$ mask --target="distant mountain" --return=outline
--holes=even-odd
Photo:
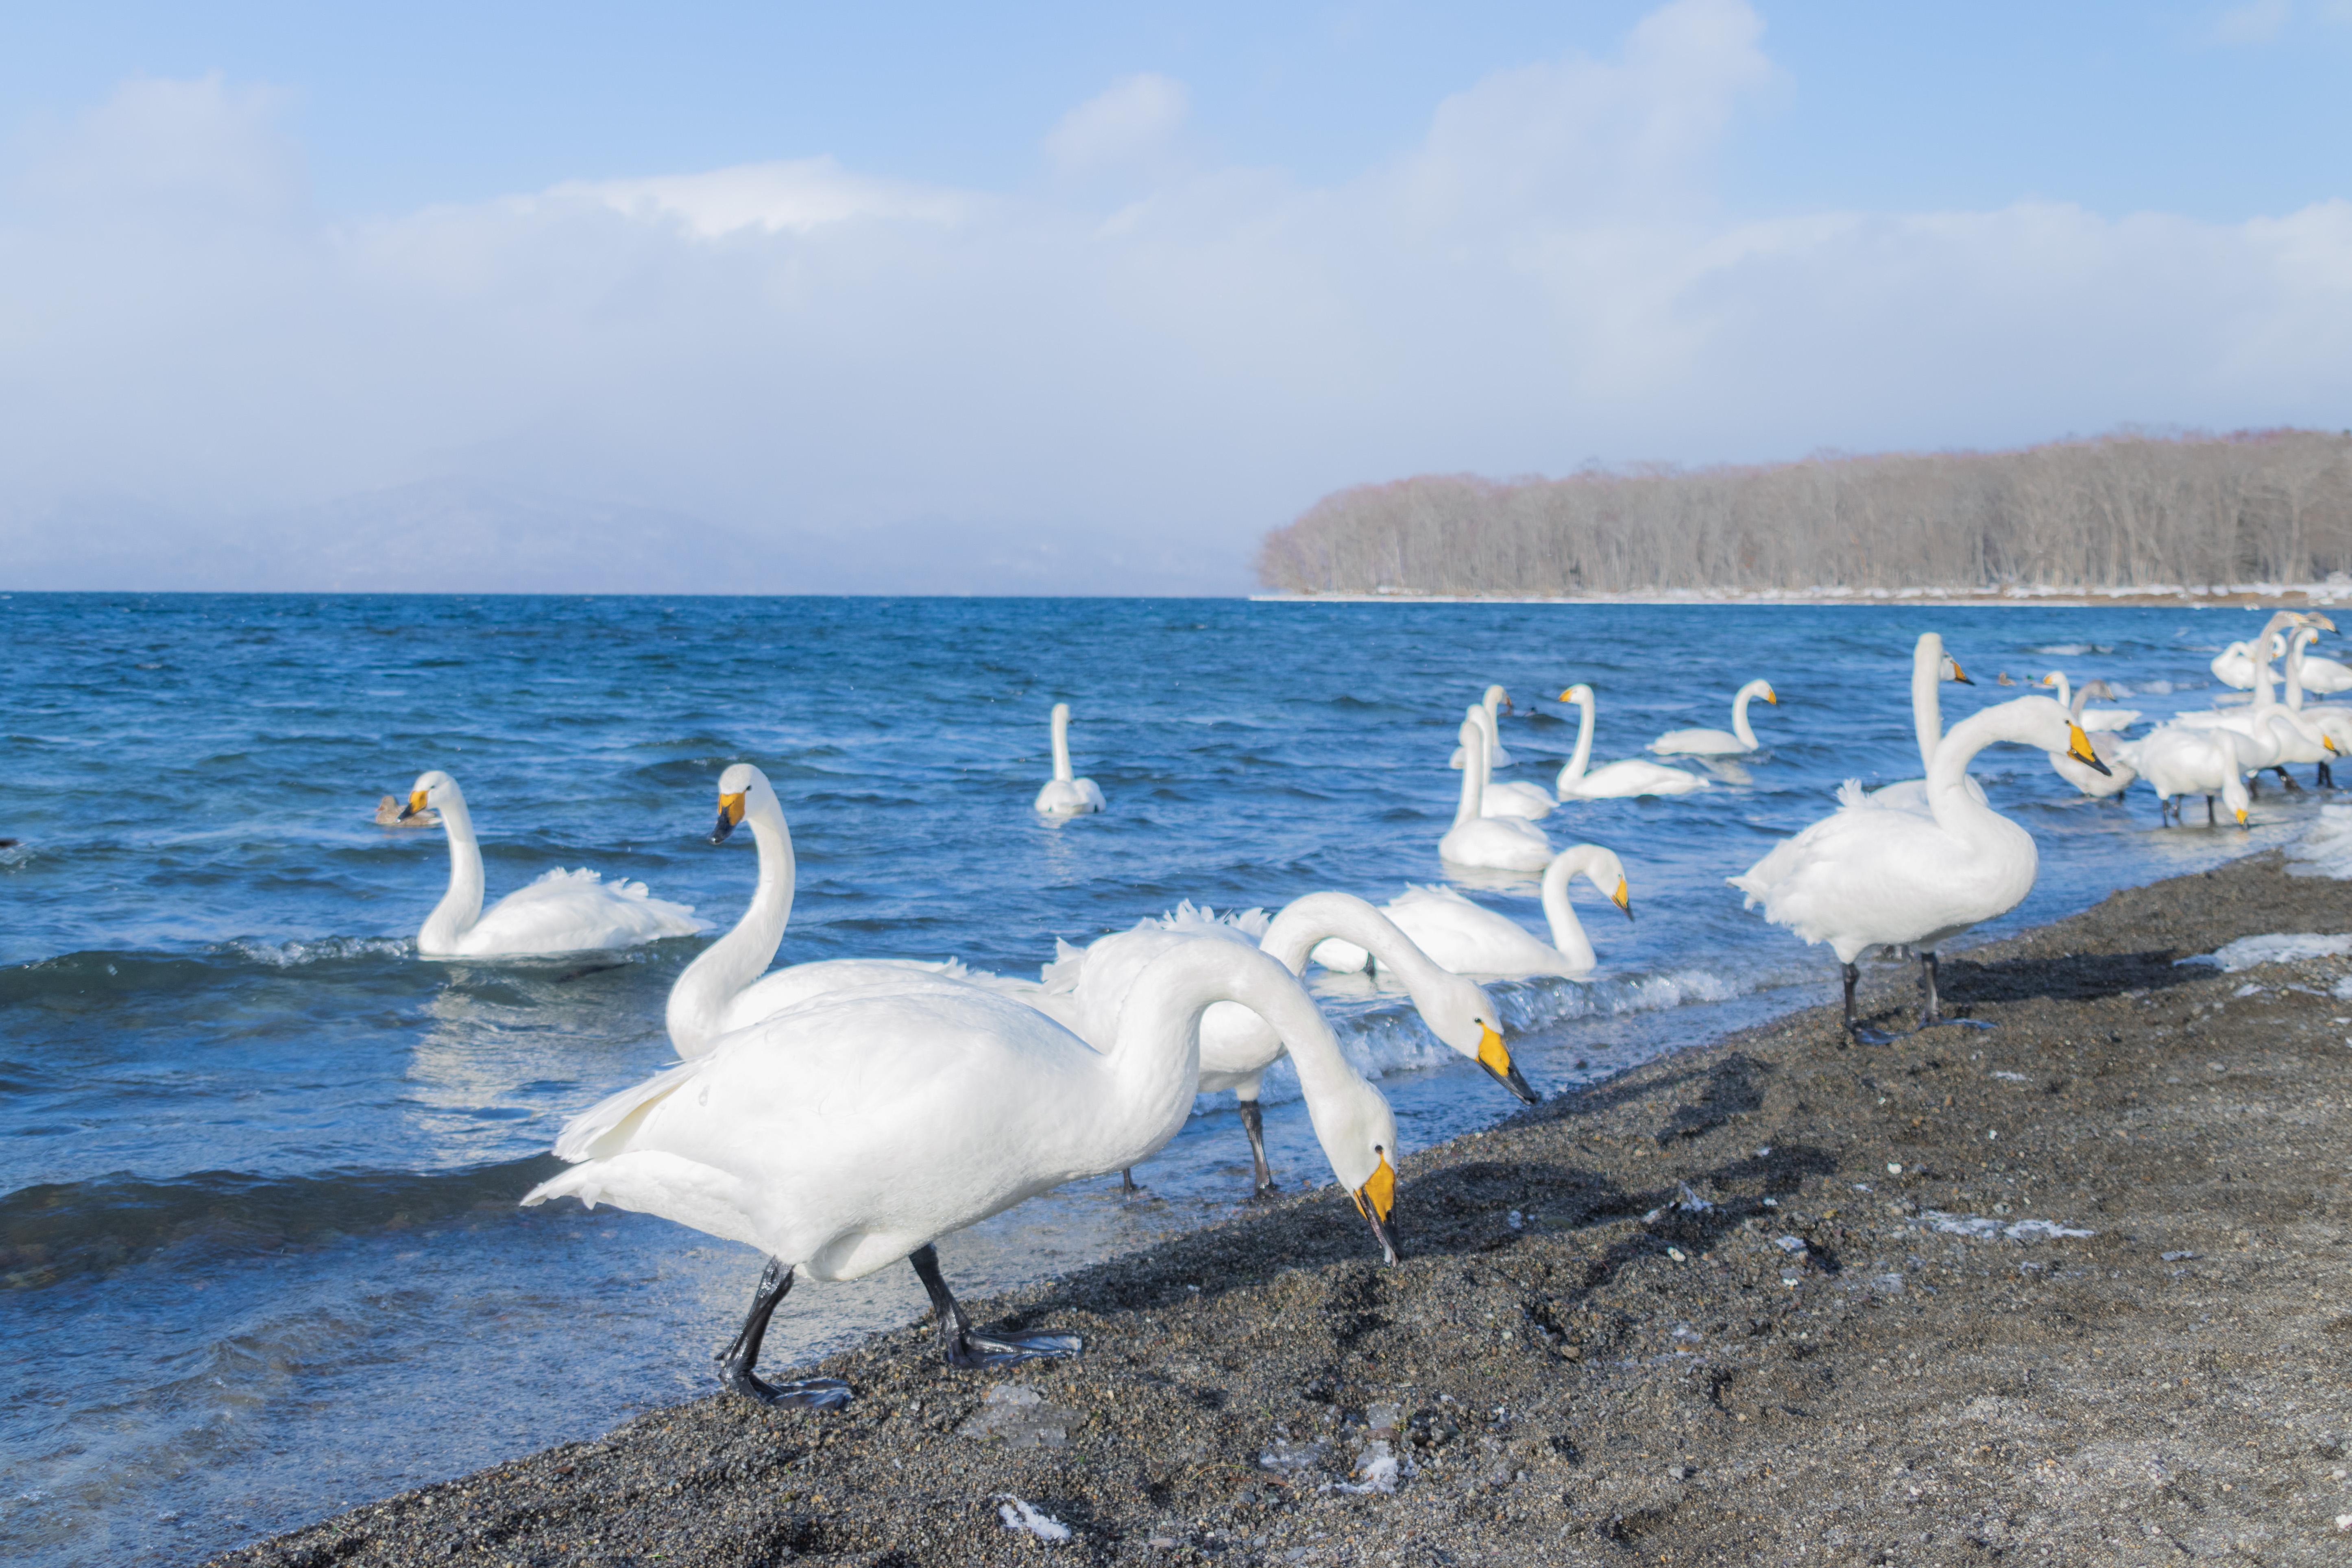
[[[271,514],[194,519],[131,500],[85,500],[35,516],[0,517],[0,589],[38,590],[504,593],[1054,595],[1233,595],[1248,591],[1248,573],[1239,556],[1193,539],[1118,540],[1092,528],[909,522],[854,531],[731,528],[660,508],[597,502],[517,487],[436,479]]]

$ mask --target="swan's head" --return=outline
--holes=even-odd
[[[1540,1103],[1540,1097],[1528,1083],[1511,1058],[1502,1034],[1499,1011],[1479,986],[1457,975],[1446,974],[1427,982],[1417,997],[1423,1020],[1445,1045],[1472,1060],[1527,1104]]]
[[[1768,681],[1759,679],[1746,683],[1736,695],[1736,700],[1759,697],[1769,704],[1777,706],[1777,695]]]
[[[1591,705],[1595,700],[1593,691],[1588,684],[1579,683],[1562,691],[1559,699],[1560,702],[1582,705]]]
[[[444,771],[431,770],[420,774],[415,782],[397,820],[404,821],[429,809],[443,809],[453,805],[462,806],[464,798],[454,779]]]
[[[1398,1142],[1394,1116],[1385,1098],[1370,1083],[1358,1079],[1342,1095],[1336,1114],[1329,1112],[1316,1121],[1316,1131],[1334,1172],[1370,1226],[1385,1261],[1392,1265],[1399,1260],[1391,1226],[1396,1196]]]
[[[1498,684],[1489,686],[1484,694],[1482,704],[1491,710],[1497,710],[1504,711],[1513,710],[1513,706],[1505,689]]]
[[[723,843],[756,804],[776,805],[776,799],[768,780],[760,769],[749,763],[735,763],[724,770],[719,782],[718,818],[709,840],[712,844]]]
[[[1973,680],[1968,676],[1956,659],[1947,653],[1941,658],[1938,675],[1940,680],[1968,684],[1974,684]]]
[[[1592,852],[1582,868],[1586,879],[1605,895],[1630,921],[1633,917],[1630,900],[1630,888],[1622,860],[1614,852],[1601,847],[1591,846]]]
[[[2005,724],[2002,736],[2053,752],[2063,752],[2103,775],[2112,772],[2094,749],[2086,733],[2067,709],[2050,698],[2019,698],[2002,706],[2015,712],[2015,722]]]

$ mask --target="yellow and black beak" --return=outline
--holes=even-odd
[[[2109,775],[2112,772],[2097,756],[2086,734],[2078,724],[2070,723],[2069,754],[2102,775]]]
[[[1769,704],[1777,706],[1778,700],[1775,691],[1768,685],[1761,694]]]
[[[2237,824],[2242,827],[2247,826],[2248,816],[2246,808],[2237,806],[2234,810]]]
[[[425,811],[428,807],[428,792],[425,790],[413,790],[410,795],[407,803],[399,815],[397,820],[405,821]]]
[[[1951,665],[1952,674],[1950,679],[1958,683],[1969,684],[1975,684],[1957,660],[1955,658],[1949,661]]]
[[[717,820],[709,840],[714,845],[723,843],[743,820],[746,807],[746,794],[739,793],[720,795]]]
[[[1476,1059],[1482,1068],[1527,1104],[1540,1103],[1540,1097],[1527,1082],[1512,1060],[1500,1034],[1490,1026],[1481,1024],[1482,1037]]]
[[[1372,1176],[1351,1194],[1358,1209],[1367,1220],[1382,1251],[1384,1261],[1391,1266],[1398,1262],[1398,1255],[1389,1226],[1395,1201],[1395,1173],[1383,1150],[1376,1150],[1378,1163]]]
[[[1629,886],[1625,879],[1622,877],[1611,896],[1612,901],[1625,915],[1629,921],[1634,917],[1631,908]]]

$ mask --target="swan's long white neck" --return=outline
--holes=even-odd
[[[1971,836],[1991,826],[2013,826],[1965,786],[1969,766],[1978,753],[1992,743],[2008,741],[2033,742],[2029,716],[2004,703],[1981,710],[1951,728],[1937,748],[1926,782],[1930,807],[1938,826],[1958,835]]]
[[[2305,657],[2309,645],[2317,636],[2316,628],[2298,627],[2289,641],[2284,665],[2285,705],[2291,710],[2298,711],[2303,708],[2305,697],[2302,678]]]
[[[1572,758],[1559,777],[1562,785],[1583,778],[1589,763],[1596,721],[1596,699],[1589,689],[1579,689],[1574,699],[1580,711],[1579,736]]]
[[[1750,726],[1748,712],[1750,704],[1757,694],[1752,688],[1743,688],[1735,700],[1733,713],[1733,731],[1744,747],[1751,751],[1759,748],[1759,742]]]
[[[1924,773],[1932,766],[1935,751],[1941,740],[1940,689],[1945,651],[1938,633],[1923,633],[1916,644],[1911,683],[1915,733]]]
[[[453,780],[435,807],[441,815],[450,857],[451,873],[448,889],[423,924],[418,940],[420,952],[447,952],[480,919],[485,888],[484,868],[475,832],[463,795]]]
[[[666,1030],[682,1059],[705,1054],[722,1031],[727,1010],[737,995],[767,970],[777,952],[789,920],[796,880],[796,864],[789,830],[782,813],[771,790],[754,790],[747,800],[744,822],[753,834],[758,854],[758,879],[747,910],[733,928],[703,952],[675,982],[666,1006]]]
[[[1417,1006],[1434,1006],[1433,989],[1458,979],[1429,959],[1423,951],[1385,914],[1364,900],[1339,891],[1322,891],[1296,899],[1275,917],[1260,942],[1261,949],[1296,974],[1303,974],[1313,948],[1322,941],[1335,937],[1366,950],[1412,994]]]
[[[1051,726],[1054,779],[1068,783],[1074,779],[1067,738],[1069,710],[1066,704],[1056,703],[1052,712]]]
[[[2273,687],[2275,679],[2269,656],[2273,645],[2273,635],[2282,627],[2291,624],[2291,612],[2277,612],[2270,618],[2254,646],[2261,656],[2255,659],[2255,686],[2254,710],[2260,712],[2277,706]],[[2290,641],[2288,652],[2291,659],[2294,651]]]
[[[1479,818],[1483,805],[1483,794],[1489,763],[1485,751],[1486,736],[1483,728],[1475,721],[1465,721],[1460,731],[1465,761],[1457,812],[1453,826],[1457,827]]]
[[[1588,871],[1596,856],[1587,847],[1578,847],[1557,855],[1547,868],[1541,882],[1540,900],[1555,949],[1576,969],[1588,970],[1597,965],[1597,954],[1574,911],[1568,889],[1573,875]]]
[[[2074,692],[2068,679],[2063,671],[2053,671],[2048,679],[2048,684],[2055,689],[2054,700],[2072,712],[2079,713],[2080,710],[2074,705]]]
[[[1293,1060],[1318,1136],[1343,1182],[1351,1174],[1339,1157],[1338,1118],[1344,1115],[1349,1093],[1370,1089],[1347,1061],[1330,1027],[1291,973],[1265,952],[1223,942],[1185,942],[1145,968],[1123,1004],[1106,1066],[1118,1085],[1115,1106],[1106,1108],[1102,1131],[1118,1149],[1155,1149],[1182,1128],[1199,1084],[1200,1022],[1206,1008],[1220,1001],[1236,1002],[1271,1024]]]

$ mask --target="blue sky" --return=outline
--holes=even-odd
[[[1760,460],[1824,447],[2000,445],[2135,423],[2350,425],[2352,0],[2255,0],[2254,5],[1866,6],[1680,0],[1665,5],[801,7],[425,5],[366,17],[299,5],[18,7],[0,27],[0,405],[22,439],[0,449],[1,530],[55,532],[60,517],[130,519],[184,541],[423,483],[608,501],[705,521],[782,551],[779,584],[854,585],[864,544],[918,534],[981,553],[1056,541],[1024,584],[1244,584],[1249,542],[1336,485],[1427,468],[1561,472],[1587,460]]]

